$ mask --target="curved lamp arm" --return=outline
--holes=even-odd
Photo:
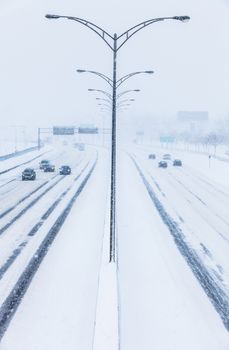
[[[93,92],[99,92],[105,95],[106,96],[112,101],[112,95],[107,92],[103,90],[97,89],[90,89],[89,87],[88,91]]]
[[[80,73],[89,73],[94,74],[98,76],[104,80],[113,88],[113,80],[111,79],[107,76],[99,72],[88,70],[77,69],[77,72]]]
[[[91,22],[82,18],[81,18],[70,16],[57,15],[47,14],[45,17],[48,19],[60,19],[62,18],[75,21],[85,26],[90,29],[98,35],[113,51],[113,48],[109,42],[106,37],[108,37],[108,39],[112,39],[112,42],[114,39],[112,35],[111,35],[106,31],[102,28]]]
[[[117,80],[117,86],[116,86],[117,88],[124,82],[130,78],[136,75],[141,74],[152,74],[155,72],[153,71],[139,71],[141,72],[136,72],[130,73],[124,76]]]
[[[111,106],[112,102],[112,101],[108,99],[102,98],[98,98],[97,96],[96,100],[101,101],[103,101],[109,103]]]
[[[102,103],[98,103],[99,106],[102,106],[102,109],[104,107],[111,108],[111,104]]]
[[[174,16],[172,17],[166,17],[151,19],[140,23],[130,28],[117,37],[117,40],[122,39],[123,39],[122,43],[117,47],[117,51],[134,35],[142,29],[147,27],[152,24],[166,20],[177,20],[182,22],[186,22],[190,20],[190,17],[188,16]]]
[[[128,102],[132,102],[136,100],[134,99],[125,99],[117,103],[117,106],[119,106],[123,104]]]
[[[130,92],[139,92],[142,90],[138,89],[134,89],[132,90],[127,90],[122,92],[117,95],[117,99],[118,99],[122,96]]]

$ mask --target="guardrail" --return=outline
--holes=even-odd
[[[28,153],[32,151],[38,150],[38,146],[33,146],[35,147],[32,147],[19,151],[11,153],[6,155],[0,156],[0,161],[6,160],[14,157],[22,155]]]

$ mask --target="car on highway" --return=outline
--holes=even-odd
[[[182,161],[178,159],[175,159],[173,162],[173,166],[182,166]]]
[[[163,156],[163,160],[171,160],[171,155],[169,154],[164,154]]]
[[[84,151],[85,149],[85,144],[83,143],[79,143],[78,146],[78,150],[80,151]]]
[[[81,142],[75,142],[74,145],[74,147],[80,151],[84,151],[85,149],[85,144]]]
[[[22,173],[22,181],[27,180],[35,180],[36,178],[36,173],[34,169],[32,168],[26,168]]]
[[[156,155],[151,153],[151,154],[148,155],[148,159],[156,159]]]
[[[62,165],[59,170],[59,174],[62,175],[69,175],[71,174],[71,170],[70,166],[66,165]]]
[[[41,160],[40,164],[39,162],[39,167],[40,169],[44,169],[48,164],[49,166],[49,160]]]
[[[161,161],[158,163],[158,167],[163,168],[167,168],[168,165],[166,161]]]
[[[43,169],[44,169],[44,172],[55,172],[55,165],[53,165],[49,163],[46,165],[45,165]]]

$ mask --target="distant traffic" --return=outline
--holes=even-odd
[[[171,154],[165,154],[161,157],[163,158],[158,162],[158,167],[161,168],[167,168],[169,163],[168,161],[171,161],[173,166],[176,166],[181,167],[182,165],[182,161],[179,159],[175,159],[172,162],[172,157]],[[151,160],[155,160],[157,158],[156,154],[152,153],[151,152],[148,156],[148,159]]]
[[[22,181],[27,180],[29,180],[34,181],[36,178],[36,172],[34,168],[27,168],[23,170],[22,175]],[[39,169],[44,171],[45,172],[55,172],[55,165],[51,164],[49,160],[41,160],[41,161],[39,164]],[[59,174],[62,175],[70,175],[71,173],[71,167],[68,165],[62,165],[59,169]]]

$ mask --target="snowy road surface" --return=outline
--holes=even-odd
[[[101,259],[108,188],[108,168],[107,151],[99,158],[98,163],[83,193],[77,200],[60,233],[57,237],[44,260],[24,298],[1,344],[4,349],[57,349],[91,349],[93,343],[98,286],[98,282]]]
[[[143,184],[134,165],[128,156],[122,156],[120,161],[118,223],[119,286],[120,302],[120,332],[122,349],[147,349],[174,350],[183,349],[214,350],[227,349],[229,345],[229,335],[219,317],[175,245],[173,240],[148,195],[147,191],[143,189]]]
[[[173,168],[170,161],[168,169],[159,169],[156,162],[148,159],[149,149],[141,147],[129,148],[127,153],[123,151],[118,152],[117,195],[117,253],[118,267],[117,276],[115,267],[109,268],[108,259],[109,233],[109,152],[101,148],[88,147],[84,153],[68,148],[52,151],[46,156],[59,166],[63,162],[72,165],[73,173],[70,177],[62,177],[38,171],[37,181],[23,183],[18,179],[20,168],[2,175],[0,192],[0,300],[2,305],[25,269],[63,211],[91,169],[91,174],[47,253],[24,295],[2,339],[0,350],[57,350],[61,349],[100,350],[153,350],[229,350],[229,334],[226,328],[229,312],[226,308],[229,298],[229,263],[228,259],[229,225],[227,210],[229,202],[229,164],[213,160],[211,172],[205,156],[174,153],[173,157],[182,158],[185,165],[181,168]],[[194,254],[193,267],[183,253],[168,224],[163,218],[163,212],[179,232],[189,253]],[[209,280],[200,281],[208,276],[215,285],[218,301],[214,303],[207,291]],[[151,190],[164,212],[160,211],[149,194]],[[166,152],[162,150],[154,150],[159,159]],[[195,271],[197,262],[201,272],[199,281]],[[34,160],[31,164],[36,167],[40,160]],[[226,299],[220,304],[221,295]],[[7,185],[8,179],[15,180]],[[0,306],[0,327],[2,311]]]

